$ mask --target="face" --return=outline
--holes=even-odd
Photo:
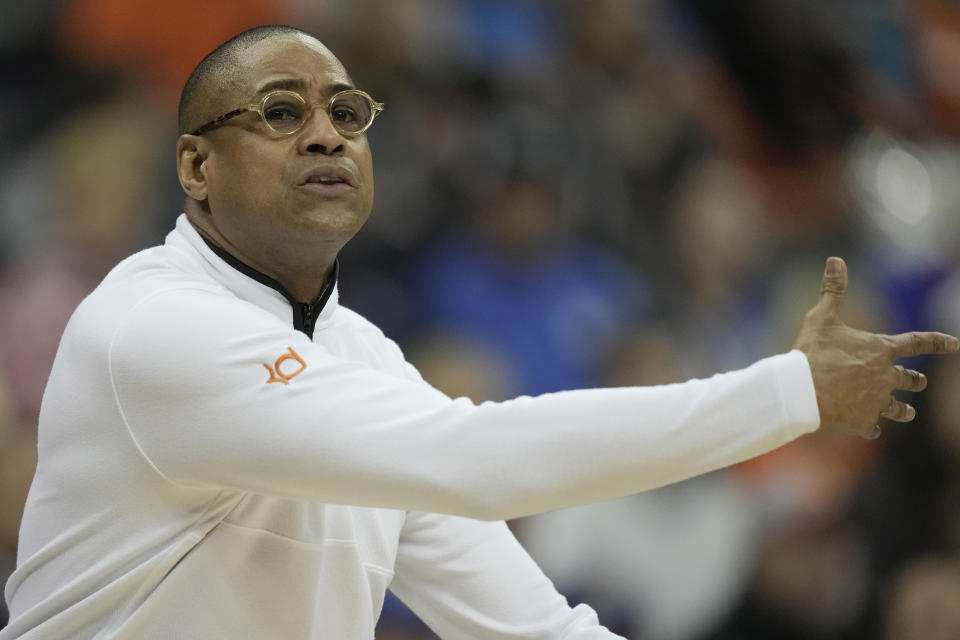
[[[267,266],[292,252],[333,247],[337,250],[359,230],[370,213],[373,199],[372,159],[366,136],[342,137],[333,127],[325,110],[318,106],[300,130],[286,137],[272,136],[258,114],[250,111],[201,136],[202,195],[206,195],[210,222],[227,242],[252,261]],[[306,36],[286,35],[265,39],[241,53],[242,72],[230,90],[210,102],[210,119],[244,104],[257,103],[271,87],[298,91],[312,105],[325,105],[333,93],[353,85],[342,64],[320,42]],[[319,181],[318,176],[336,176],[339,182]]]

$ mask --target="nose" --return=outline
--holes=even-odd
[[[299,134],[298,149],[301,154],[308,155],[312,154],[335,155],[344,152],[345,138],[339,134],[333,125],[327,112],[321,107],[317,106],[312,111]]]

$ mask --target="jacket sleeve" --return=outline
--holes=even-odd
[[[497,640],[520,638],[527,640],[607,640],[621,637],[601,626],[593,609],[583,604],[572,608],[521,546],[503,522],[485,522],[440,514],[408,513],[400,541],[391,590],[444,640],[490,639]]]
[[[152,294],[122,317],[109,345],[110,376],[119,413],[145,459],[169,481],[186,486],[214,486],[324,502],[442,513],[489,520],[500,520],[634,493],[717,469],[765,452],[816,428],[819,419],[811,376],[804,356],[799,351],[764,359],[743,370],[668,386],[579,390],[477,405],[466,399],[451,399],[425,383],[384,373],[367,364],[335,355],[255,306],[201,290],[177,290]]]

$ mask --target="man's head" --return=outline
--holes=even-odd
[[[187,214],[199,229],[243,260],[275,277],[297,266],[300,255],[323,254],[334,255],[363,225],[372,206],[373,190],[372,160],[364,134],[350,136],[339,133],[324,107],[332,95],[354,85],[343,66],[329,50],[315,38],[287,26],[265,26],[246,31],[221,45],[198,65],[184,87],[179,109],[178,176],[187,196]],[[236,109],[259,103],[268,92],[278,89],[295,91],[316,108],[300,129],[290,135],[277,135],[255,110],[246,111],[198,135],[190,134],[199,127]]]

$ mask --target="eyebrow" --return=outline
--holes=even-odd
[[[267,82],[258,88],[255,95],[261,95],[276,90],[304,91],[307,87],[306,83],[302,80],[293,78],[286,78]],[[332,95],[341,91],[355,89],[352,85],[341,83],[333,83],[325,88],[324,95]]]

